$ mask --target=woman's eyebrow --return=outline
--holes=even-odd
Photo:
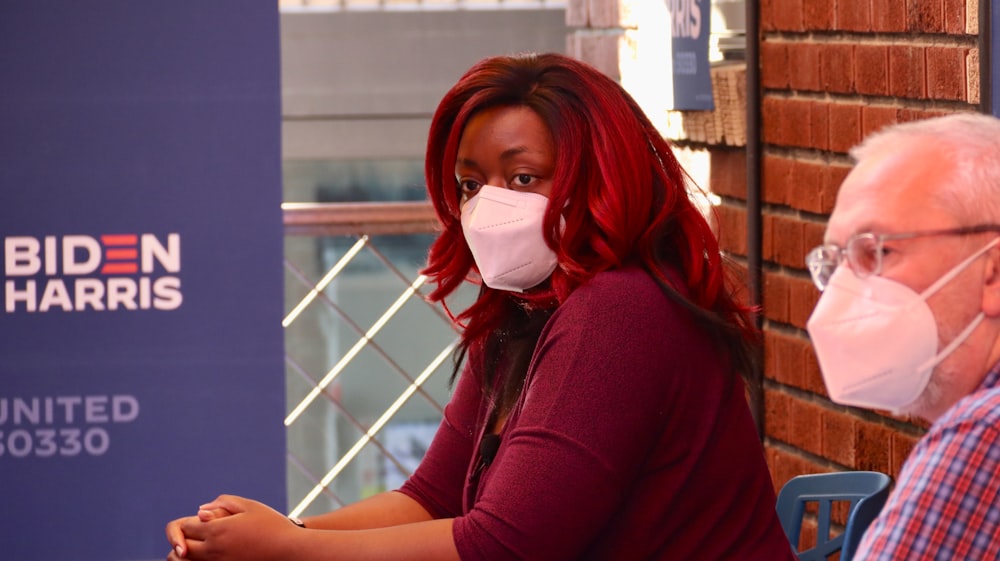
[[[456,158],[456,166],[460,165],[466,167],[478,168],[479,167],[476,161],[470,158]]]
[[[501,154],[500,159],[504,161],[508,160],[518,155],[525,153],[529,151],[527,147],[523,145],[504,150]]]

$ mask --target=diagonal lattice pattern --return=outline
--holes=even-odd
[[[283,324],[286,334],[286,372],[288,405],[285,423],[288,436],[289,506],[292,515],[316,513],[338,507],[384,489],[392,488],[410,473],[440,421],[454,364],[451,358],[458,337],[442,307],[427,302],[422,291],[426,279],[418,273],[431,238],[427,234],[413,233],[402,235],[286,236],[286,314]]]

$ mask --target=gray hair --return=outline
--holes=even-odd
[[[871,135],[850,151],[850,155],[857,163],[874,153],[896,149],[902,144],[913,141],[933,144],[942,161],[949,161],[954,166],[951,180],[946,184],[940,186],[939,201],[954,212],[955,216],[966,225],[977,223],[1000,223],[1000,120],[992,116],[978,113],[959,113],[946,116],[892,125]]]

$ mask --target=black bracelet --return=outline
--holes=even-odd
[[[306,528],[306,526],[302,520],[298,518],[290,516],[288,516],[289,521],[290,521],[297,526],[301,528]]]

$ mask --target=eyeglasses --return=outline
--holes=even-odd
[[[989,232],[1000,232],[1000,224],[981,224],[973,226],[949,229],[890,234],[877,234],[869,232],[857,234],[848,239],[845,248],[834,244],[824,244],[812,249],[806,256],[805,261],[813,281],[820,291],[824,290],[837,267],[846,259],[854,274],[860,278],[864,278],[881,273],[885,242],[933,236],[963,236]]]

